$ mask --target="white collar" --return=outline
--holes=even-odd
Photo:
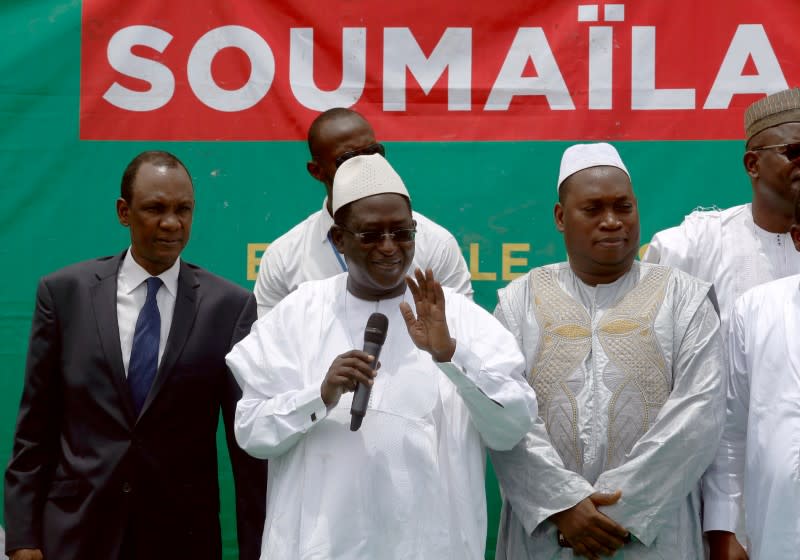
[[[752,204],[748,202],[747,207],[748,207],[750,220],[753,226],[753,230],[755,235],[760,239],[772,241],[778,238],[786,237],[790,237],[790,231],[777,233],[767,231],[757,224],[755,222],[754,217],[752,213]]]
[[[130,293],[152,275],[148,272],[132,257],[130,246],[123,260],[118,276],[118,280],[122,285],[125,293]],[[175,297],[177,293],[178,278],[180,270],[180,256],[171,267],[158,276],[162,281],[167,290]]]
[[[586,283],[577,275],[571,265],[569,267],[570,274],[576,286],[581,286],[590,292],[598,290],[604,290],[615,291],[621,287],[624,283],[628,282],[632,274],[635,274],[638,281],[639,269],[641,264],[638,260],[634,260],[630,269],[621,276],[612,282],[608,283],[592,285]]]

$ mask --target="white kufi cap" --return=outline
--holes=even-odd
[[[409,194],[401,178],[384,157],[378,154],[356,156],[347,160],[338,168],[333,180],[332,211],[334,215],[341,207],[358,200],[375,195],[389,193],[401,194],[410,200]]]
[[[561,161],[560,170],[557,189],[559,190],[564,181],[573,174],[577,172],[588,168],[600,166],[612,166],[620,169],[626,173],[630,179],[630,174],[621,159],[616,149],[611,145],[607,143],[596,143],[592,144],[578,144],[571,146],[564,151]]]

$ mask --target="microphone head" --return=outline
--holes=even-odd
[[[376,312],[372,314],[369,318],[365,329],[364,338],[365,343],[370,342],[374,344],[381,345],[384,343],[387,335],[388,327],[388,319],[384,314]]]

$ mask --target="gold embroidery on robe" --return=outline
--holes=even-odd
[[[608,411],[608,445],[606,470],[623,464],[627,454],[636,442],[649,428],[669,395],[672,382],[663,352],[654,332],[655,318],[663,303],[666,287],[670,272],[668,268],[655,267],[620,302],[606,313],[598,326],[598,338],[610,363],[603,374],[603,382],[612,393]]]
[[[535,269],[532,278],[534,312],[541,329],[541,341],[536,359],[529,375],[529,382],[536,392],[540,415],[544,421],[551,441],[567,467],[576,472],[582,472],[583,457],[578,435],[578,408],[575,395],[579,393],[585,383],[583,377],[573,375],[591,349],[591,320],[585,309],[564,292],[557,283],[553,274],[547,269]]]
[[[649,427],[669,394],[671,381],[664,356],[654,332],[655,318],[663,302],[670,269],[655,267],[605,315],[598,325],[598,338],[609,363],[602,375],[603,383],[612,393],[609,409],[607,469],[621,464],[633,445]],[[579,367],[592,350],[592,321],[583,306],[561,288],[551,268],[535,269],[532,275],[533,310],[541,332],[541,342],[528,379],[536,392],[540,415],[545,423],[551,441],[567,468],[581,473],[583,465],[582,447],[578,435],[578,408],[576,397],[586,383]]]

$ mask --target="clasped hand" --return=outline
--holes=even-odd
[[[573,549],[574,555],[588,558],[592,560],[599,560],[600,556],[611,556],[628,541],[630,535],[626,529],[599,511],[596,507],[612,505],[617,502],[623,494],[618,490],[612,494],[594,493],[571,508],[553,515],[549,518],[558,528]]]

